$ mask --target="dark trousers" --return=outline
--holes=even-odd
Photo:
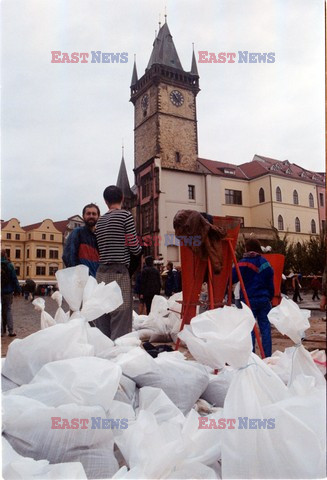
[[[147,315],[149,315],[151,308],[151,306],[154,295],[150,296],[144,296],[143,299],[146,306],[146,311]]]
[[[8,330],[9,334],[13,333],[13,322],[12,309],[13,297],[13,293],[10,293],[6,294],[1,294],[2,318],[1,332],[2,334],[6,333],[6,329],[8,328]]]
[[[270,357],[272,353],[271,325],[268,319],[268,314],[271,309],[271,302],[267,299],[263,299],[257,300],[251,299],[250,301],[251,307],[253,314],[257,321],[259,327],[263,349],[266,357]],[[252,333],[253,352],[255,352],[255,335],[253,330]]]
[[[316,297],[318,301],[319,300],[320,300],[318,293],[318,289],[313,289],[313,293],[312,300],[315,300]]]

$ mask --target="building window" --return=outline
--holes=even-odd
[[[19,276],[20,276],[20,266],[16,266],[15,269],[16,275]]]
[[[54,239],[54,235],[52,234],[50,234],[50,240],[53,241]]]
[[[28,278],[29,274],[29,268],[31,267],[27,266],[26,271],[26,275]]]
[[[299,204],[299,200],[297,191],[295,189],[293,192],[293,204],[297,205]]]
[[[314,208],[314,198],[311,192],[309,195],[309,207]]]
[[[175,152],[175,161],[178,163],[180,163],[180,152]]]
[[[233,204],[242,205],[242,191],[233,190],[225,189],[225,203],[228,204]]]
[[[326,221],[324,220],[322,220],[321,225],[322,234],[325,235],[326,233]]]
[[[147,233],[151,231],[152,217],[152,207],[150,203],[145,204],[147,205],[142,206],[142,234]]]
[[[324,204],[324,197],[323,193],[320,193],[319,196],[320,202],[320,206],[322,206],[323,208]]]
[[[39,276],[45,276],[46,272],[46,267],[44,266],[36,266],[36,275]]]
[[[314,219],[312,219],[311,222],[311,233],[316,234],[316,224]]]
[[[21,251],[20,249],[16,249],[15,252],[15,257],[16,259],[20,259],[21,257]]]
[[[7,233],[6,235],[6,239],[9,239],[7,240],[11,239],[11,233]]]
[[[276,189],[276,201],[281,202],[282,202],[282,195],[280,187],[278,186]]]
[[[37,249],[36,252],[36,257],[39,258],[46,258],[46,250],[44,249]]]
[[[26,258],[29,258],[30,254],[29,249],[27,249],[26,254]]]
[[[46,234],[42,234],[42,240],[46,240]]]
[[[195,200],[195,186],[193,185],[188,185],[188,199],[191,200]]]
[[[15,234],[15,238],[16,240],[20,240],[20,234]]]
[[[245,226],[244,223],[244,217],[233,216],[229,216],[227,217],[232,218],[239,221],[241,229],[242,228]]]
[[[284,225],[283,218],[280,214],[278,217],[278,230],[284,230]]]
[[[141,177],[141,181],[142,199],[143,199],[150,196],[152,192],[152,183],[151,174],[149,173]]]
[[[49,266],[49,276],[55,276],[55,273],[58,271],[58,267],[56,266]]]
[[[11,253],[10,249],[5,249],[7,258],[10,259]]]
[[[51,250],[50,248],[49,253],[49,258],[52,259],[58,259],[58,254],[59,254],[58,250]]]
[[[264,189],[262,188],[260,188],[259,193],[259,203],[261,203],[265,202],[265,196]]]
[[[297,216],[295,219],[295,230],[296,232],[300,232],[301,231],[300,222],[299,218]]]
[[[31,234],[28,234],[28,239],[31,239]]]

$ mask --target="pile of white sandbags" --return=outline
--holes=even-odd
[[[4,479],[25,478],[118,478],[170,479],[189,478],[317,478],[324,476],[325,420],[324,403],[325,381],[313,358],[300,343],[306,323],[297,312],[287,313],[285,303],[281,315],[273,309],[272,314],[280,323],[279,328],[292,337],[296,343],[294,348],[264,361],[252,353],[251,331],[254,324],[252,313],[245,305],[241,311],[231,306],[206,312],[194,318],[180,336],[187,345],[196,361],[189,361],[179,352],[161,353],[155,360],[141,348],[138,335],[124,336],[114,342],[87,323],[98,315],[115,309],[122,302],[118,285],[96,286],[79,266],[59,273],[59,291],[54,296],[59,306],[54,318],[47,315],[41,301],[38,306],[41,313],[42,330],[22,340],[15,339],[9,347],[7,357],[3,364],[3,439],[4,443],[3,474]],[[154,300],[150,326],[157,332],[178,331],[180,303],[175,303],[171,311],[166,299],[159,297]],[[215,407],[205,416],[201,416],[194,407],[200,397]],[[68,302],[73,314],[61,310],[62,294]],[[140,327],[145,323],[137,317],[134,325]],[[221,369],[217,375],[213,375],[213,368]],[[177,317],[173,320],[168,316],[173,313]]]

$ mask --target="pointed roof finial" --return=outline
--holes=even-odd
[[[183,70],[182,66],[180,61],[167,23],[165,23],[160,29],[156,38],[153,44],[153,48],[150,59],[147,66],[146,70],[150,69],[153,64],[156,64],[170,66],[180,70]]]
[[[165,16],[164,14],[165,19],[165,23],[167,23],[167,8],[165,5]]]
[[[194,75],[199,76],[198,73],[197,65],[195,56],[194,47],[194,43],[192,43],[192,50],[193,48],[192,56],[191,69],[190,73]]]
[[[136,65],[136,54],[134,54],[134,62],[133,71],[132,75],[131,86],[135,85],[138,81],[138,77]]]
[[[124,140],[122,137],[122,159],[124,159]]]
[[[161,15],[159,12],[159,31],[161,27]]]
[[[157,30],[155,30],[155,40],[157,36]]]

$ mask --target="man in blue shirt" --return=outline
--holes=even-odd
[[[253,314],[258,323],[262,339],[262,344],[264,351],[266,357],[271,356],[272,351],[271,328],[268,318],[268,314],[271,308],[271,301],[274,295],[273,270],[270,264],[261,254],[262,252],[260,243],[257,239],[251,238],[246,241],[245,247],[246,251],[241,259],[238,263]],[[234,266],[233,273],[233,284],[238,281],[237,273]],[[255,335],[252,331],[253,351],[255,350]],[[240,299],[244,302],[244,298],[242,290]]]

